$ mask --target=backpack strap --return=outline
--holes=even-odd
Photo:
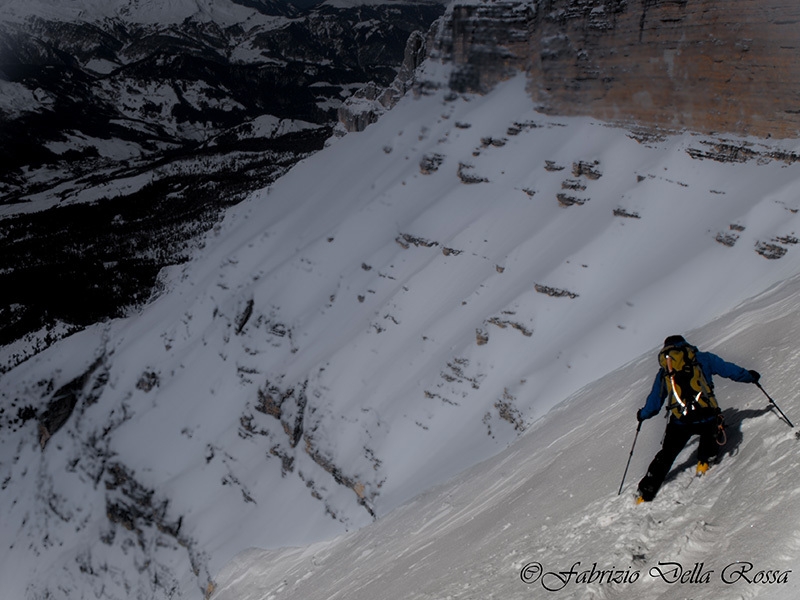
[[[676,416],[686,416],[687,413],[694,408],[694,403],[690,400],[685,402],[677,392],[678,388],[675,381],[675,373],[673,366],[672,358],[668,352],[665,354],[666,374],[670,381],[670,385],[667,386],[669,392],[672,399],[668,406]]]

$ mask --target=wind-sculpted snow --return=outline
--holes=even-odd
[[[674,529],[656,527],[674,513],[672,490],[635,518],[628,516],[629,498],[614,497],[639,401],[647,391],[655,363],[642,357],[670,333],[692,331],[799,271],[794,237],[798,229],[797,164],[771,160],[730,164],[689,154],[702,140],[689,134],[641,142],[641,136],[585,119],[552,119],[533,112],[520,77],[481,97],[441,92],[405,99],[362,133],[345,135],[227,213],[189,263],[161,273],[162,293],[138,314],[101,324],[66,339],[3,375],[0,479],[7,518],[3,522],[0,577],[13,597],[197,598],[209,593],[238,598],[276,592],[284,578],[299,596],[352,592],[352,597],[411,597],[407,577],[414,575],[416,596],[466,597],[500,583],[519,596],[532,593],[519,579],[524,566],[535,561],[556,573],[579,560],[584,568],[648,570],[662,560],[679,560],[691,571],[722,530],[735,541],[733,512],[719,529],[701,524],[733,494],[754,493],[758,479],[724,481],[729,472],[760,469],[743,456],[764,438],[780,449],[795,440],[771,414],[742,420],[739,453],[687,490],[700,515],[679,514],[681,526],[696,546],[688,556]],[[774,337],[760,337],[746,312],[736,330],[711,325],[695,341],[763,372],[768,383],[795,356]],[[231,590],[237,576],[219,570],[244,548],[312,545],[306,550],[265,555],[280,575],[244,580],[245,592]],[[38,425],[55,393],[91,370],[83,389],[70,389],[70,413],[41,449]],[[660,437],[653,425],[630,472],[639,472]],[[573,393],[636,359],[620,378],[606,379],[564,404]],[[326,556],[335,557],[333,581],[312,576]],[[466,469],[502,451],[522,434],[522,440],[472,477]],[[763,242],[786,248],[782,257],[771,260],[756,252]],[[722,337],[738,332],[750,341],[744,352]],[[563,206],[564,181],[584,202]],[[732,246],[716,240],[733,223],[738,237]],[[764,568],[785,568],[786,559],[768,553]],[[403,584],[404,593],[373,592],[365,578],[386,589]],[[757,140],[737,140],[764,155],[769,148]],[[419,170],[424,158],[437,155],[437,170]],[[752,411],[764,406],[751,387]],[[480,181],[464,182],[465,164]],[[338,544],[320,542],[353,531]],[[457,475],[449,488],[429,489]],[[370,542],[375,520],[382,533]],[[777,473],[791,472],[789,457]],[[720,387],[721,399],[735,391]]]

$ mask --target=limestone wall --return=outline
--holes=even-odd
[[[800,132],[800,4],[796,0],[489,0],[454,5],[441,27],[438,49],[458,66],[451,85],[456,89],[484,90],[516,68],[529,72],[531,97],[542,111],[557,114],[585,114],[612,121],[643,123],[670,129],[687,129],[705,132],[728,132],[766,137],[796,137]]]

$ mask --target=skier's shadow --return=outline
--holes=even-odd
[[[715,464],[721,463],[726,457],[733,457],[737,455],[741,444],[744,438],[741,428],[742,422],[747,419],[755,418],[774,411],[768,406],[761,409],[754,409],[740,410],[733,408],[728,408],[722,412],[725,426],[725,443],[721,445]],[[680,473],[687,469],[696,465],[697,461],[695,449],[683,463],[673,467],[666,478],[665,482],[675,478]],[[694,435],[686,447],[698,445],[699,437]]]

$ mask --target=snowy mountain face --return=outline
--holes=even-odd
[[[163,274],[164,293],[135,316],[87,328],[15,368],[3,378],[2,467],[4,520],[3,582],[14,597],[198,598],[213,592],[222,566],[247,547],[300,546],[368,525],[427,488],[500,451],[571,394],[613,370],[646,355],[669,333],[691,331],[797,272],[797,166],[793,144],[686,135],[643,141],[631,132],[586,119],[545,117],[532,110],[522,76],[483,96],[455,96],[447,90],[404,100],[363,132],[345,135],[227,213],[191,262]],[[649,360],[636,377],[591,400],[601,412],[609,396],[630,427],[603,430],[624,462],[638,399],[645,396],[655,364]],[[770,376],[769,346],[760,357],[740,354],[721,333],[701,340]],[[734,164],[715,160],[711,148],[737,146],[755,158]],[[591,445],[562,449],[563,469],[589,459]],[[565,408],[582,423],[594,423],[589,405]],[[446,82],[447,68],[429,62],[425,77]],[[543,483],[569,497],[576,482]]]
[[[793,433],[752,386],[719,385],[719,396],[729,399],[732,447],[704,494],[694,482],[685,496],[674,486],[636,517],[627,496],[615,496],[640,407],[655,372],[654,348],[674,332],[749,368],[757,368],[777,399],[790,399],[798,264],[798,141],[613,127],[589,118],[548,116],[534,110],[527,77],[513,76],[483,95],[450,89],[464,68],[432,57],[417,68],[415,89],[363,130],[338,137],[226,211],[184,263],[159,271],[160,294],[132,315],[89,325],[7,371],[0,382],[0,497],[6,510],[0,537],[0,573],[4,594],[14,598],[213,598],[416,597],[528,596],[539,591],[520,579],[537,560],[552,572],[579,562],[645,573],[660,560],[700,561],[713,550],[730,563],[743,558],[734,550],[752,544],[752,560],[782,572],[790,569],[798,533],[772,520],[793,498]],[[628,478],[630,489],[658,447],[661,419],[644,429]],[[279,115],[253,119],[251,132],[308,132],[310,122]],[[623,597],[675,597],[687,588],[652,588],[628,587]],[[576,587],[572,597],[614,594],[607,588]],[[199,157],[220,141],[218,136],[196,146]],[[720,586],[707,586],[699,597],[720,597]],[[112,222],[128,223],[145,217],[113,214]],[[700,510],[676,513],[690,499]],[[781,454],[759,454],[765,443]],[[10,363],[15,346],[2,348]]]
[[[0,343],[7,344],[29,336],[13,361],[3,363],[2,371],[59,337],[148,300],[161,267],[187,260],[199,234],[211,227],[223,209],[276,179],[299,160],[320,149],[332,134],[342,102],[364,84],[389,85],[400,66],[409,34],[425,30],[444,8],[434,3],[396,3],[301,9],[285,2],[109,2],[5,2],[0,5],[0,267]],[[40,293],[45,280],[57,293]]]

